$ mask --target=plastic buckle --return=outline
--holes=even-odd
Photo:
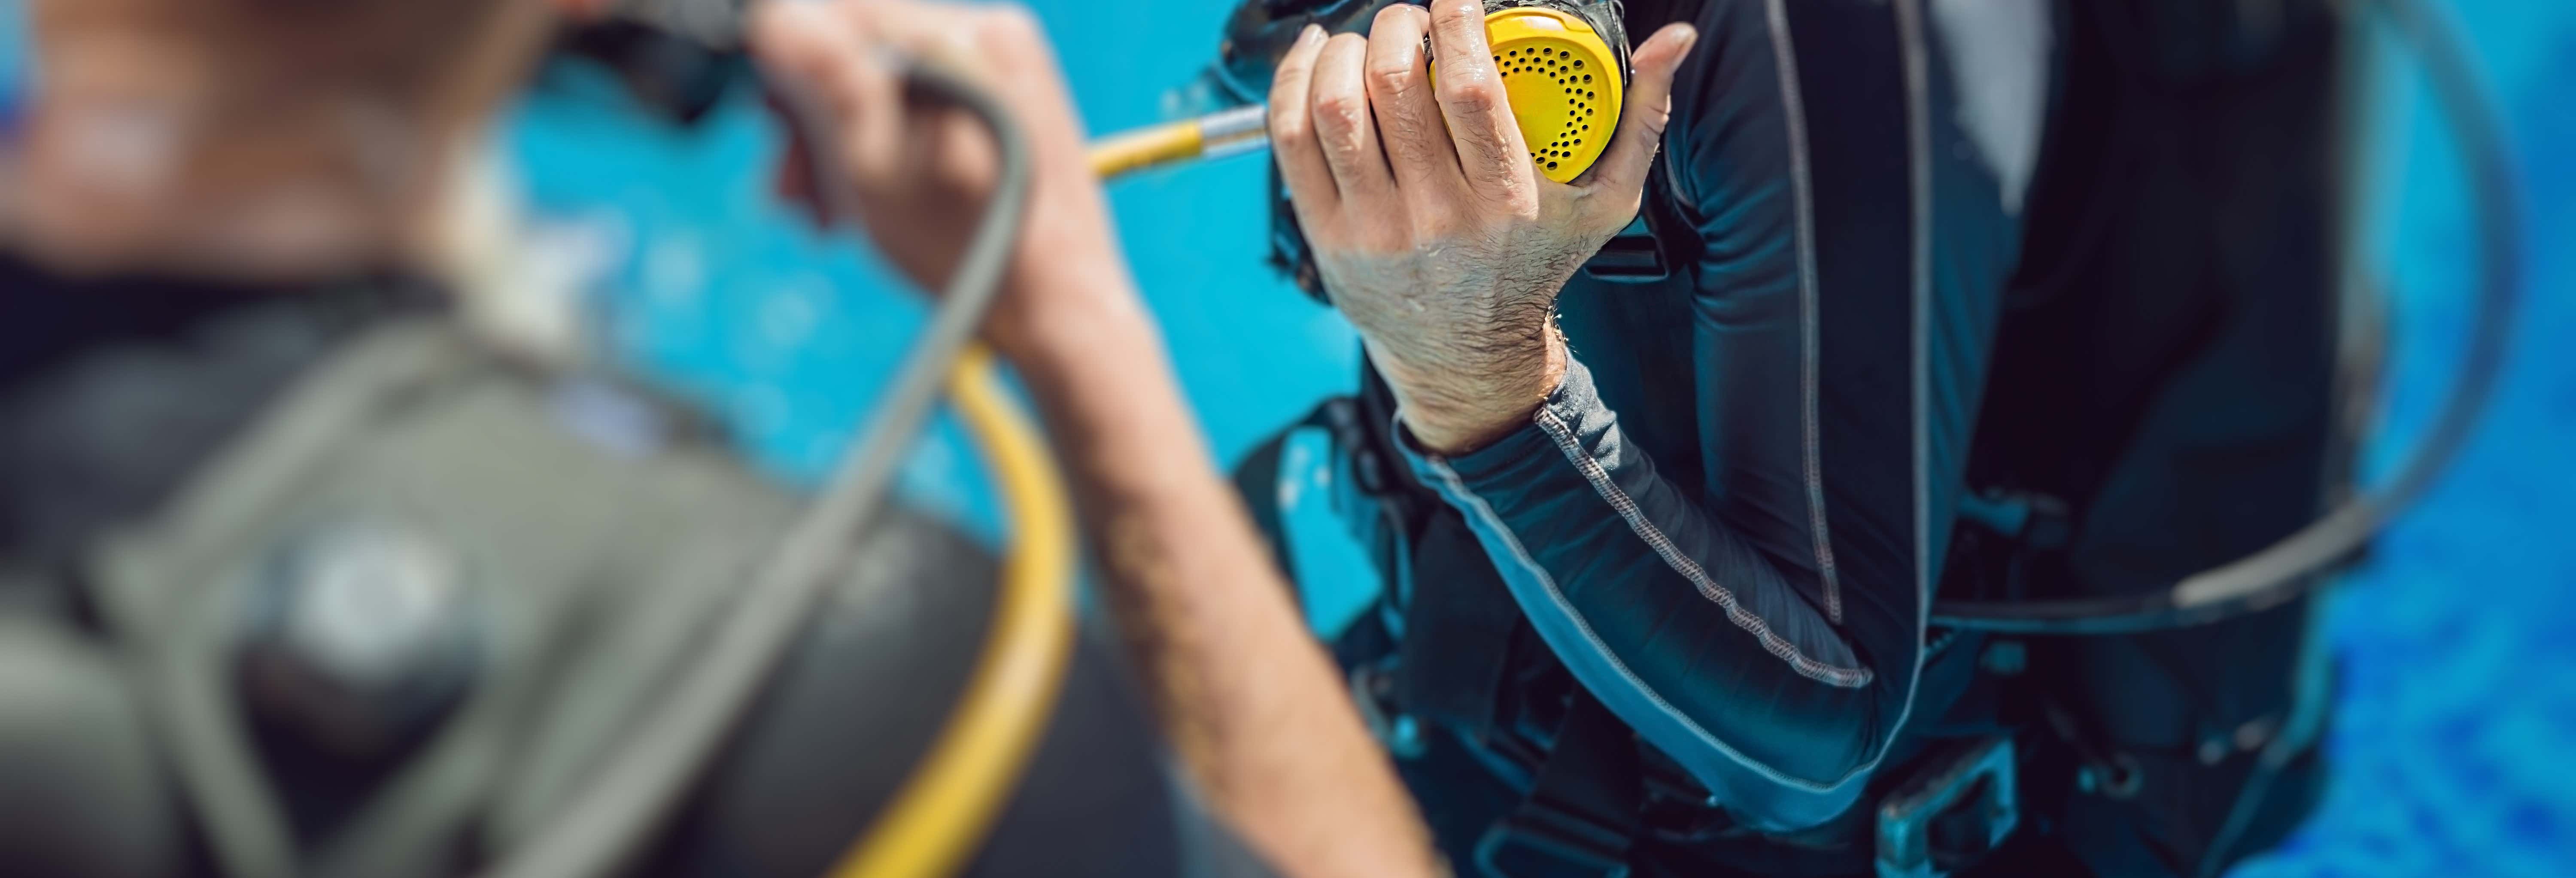
[[[1626,854],[1632,838],[1628,831],[1559,808],[1543,807],[1532,801],[1487,829],[1474,847],[1474,862],[1489,878],[1624,878],[1630,873]]]
[[[1428,748],[1421,722],[1400,709],[1395,700],[1398,655],[1389,655],[1380,660],[1355,667],[1348,677],[1355,704],[1364,724],[1378,741],[1400,760],[1419,758]]]
[[[1990,488],[1963,496],[1960,501],[1960,512],[1963,517],[2018,543],[2033,549],[2053,549],[2063,547],[2071,537],[2073,527],[2069,507],[2064,501],[2047,495]]]
[[[2014,747],[2010,738],[1997,736],[1959,748],[1934,761],[1880,801],[1877,819],[1875,868],[1879,878],[1945,878],[2000,846],[2019,822]]]

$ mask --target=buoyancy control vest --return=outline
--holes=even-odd
[[[0,561],[0,873],[67,876],[470,875],[545,829],[688,662],[800,508],[799,498],[745,463],[722,430],[649,387],[608,370],[531,361],[485,343],[426,298],[369,290],[247,296],[160,284],[66,284],[8,264],[0,279],[29,339],[0,378]],[[989,550],[939,520],[898,508],[852,540],[843,572],[711,762],[649,843],[628,856],[631,875],[823,875],[876,819],[939,740],[992,631],[999,573]],[[1041,739],[963,874],[1268,875],[1170,775],[1150,723],[1104,651],[1086,637],[1075,646]]]
[[[2376,352],[2349,328],[2344,277],[2352,18],[2336,3],[2269,4],[2270,16],[2217,1],[2054,4],[2049,124],[2024,207],[2019,265],[2009,283],[1939,598],[1963,607],[2091,600],[2112,608],[2157,606],[2174,582],[2276,544],[2352,494],[2350,468]],[[1395,412],[1383,385],[1365,369],[1357,397],[1328,401],[1296,427],[1330,435],[1339,503],[1384,578],[1384,597],[1338,644],[1358,697],[1426,801],[1426,812],[1452,852],[1548,848],[1526,862],[1593,875],[1695,861],[1726,874],[1944,874],[1974,863],[1992,842],[1949,826],[1936,862],[1893,866],[1880,856],[1894,841],[1859,814],[1838,829],[1751,840],[1693,802],[1703,794],[1631,737],[1593,729],[1598,710],[1534,639],[1456,512],[1411,480],[1385,428]],[[2315,746],[2327,716],[2325,664],[2308,591],[2295,583],[2173,631],[1997,634],[1934,624],[1924,650],[1951,654],[1965,682],[1909,733],[1919,738],[2012,741],[2019,776],[1960,774],[1985,763],[1929,740],[1863,800],[1899,803],[1934,776],[2015,787],[2021,820],[2008,854],[1983,860],[1997,874],[2026,874],[2038,856],[2105,875],[2205,875],[2277,841],[2312,807],[2325,776]],[[1678,166],[1660,160],[1638,223],[1587,266],[1585,283],[1668,284],[1698,245],[1666,196]],[[1264,523],[1275,527],[1285,437],[1255,448],[1236,475]],[[1279,263],[1312,291],[1316,279],[1283,199],[1274,199]],[[1649,33],[1687,4],[1630,3],[1627,32]],[[1563,759],[1566,740],[1627,754]],[[2490,307],[2510,299],[2510,272],[2490,278]],[[2415,34],[2441,78],[2441,40]],[[1691,413],[1621,409],[1622,418],[1691,418]],[[2472,413],[2483,390],[2472,376],[2459,396]],[[2463,134],[2479,136],[2472,106]]]

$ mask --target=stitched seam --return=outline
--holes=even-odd
[[[1481,497],[1468,490],[1452,468],[1435,459],[1426,461],[1442,481],[1442,488],[1454,505],[1464,508],[1495,533],[1516,564],[1536,579],[1549,600],[1614,672],[1632,689],[1644,697],[1651,705],[1681,725],[1691,735],[1743,767],[1776,784],[1809,793],[1830,794],[1865,774],[1875,763],[1853,771],[1829,784],[1794,777],[1741,753],[1720,740],[1659,696],[1612,652],[1577,610],[1566,600],[1552,576],[1531,558],[1516,536]]]
[[[1868,669],[1839,667],[1811,659],[1770,627],[1765,619],[1743,607],[1734,592],[1716,583],[1701,564],[1680,552],[1665,533],[1643,515],[1631,496],[1614,483],[1599,462],[1583,450],[1564,421],[1544,407],[1538,410],[1536,420],[1602,498],[1623,518],[1631,530],[1674,570],[1691,582],[1702,596],[1721,607],[1729,621],[1755,637],[1766,650],[1789,664],[1802,676],[1840,688],[1857,688],[1867,685],[1873,676]]]
[[[1792,177],[1800,283],[1801,362],[1800,366],[1803,478],[1807,494],[1810,533],[1828,621],[1837,626],[1843,622],[1843,609],[1822,488],[1820,443],[1818,294],[1813,236],[1811,180],[1803,107],[1794,48],[1788,33],[1783,0],[1769,0],[1767,14],[1777,76],[1780,81]]]

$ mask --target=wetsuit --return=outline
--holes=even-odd
[[[0,443],[0,650],[16,673],[0,674],[0,811],[12,828],[0,842],[0,873],[67,876],[210,874],[202,815],[162,768],[169,739],[150,712],[123,708],[151,687],[111,686],[117,663],[142,664],[156,645],[132,643],[113,589],[115,544],[152,529],[195,483],[355,340],[400,321],[440,319],[441,299],[411,283],[365,281],[313,290],[240,289],[166,279],[70,283],[0,258]],[[941,521],[899,509],[858,542],[848,578],[831,593],[663,835],[635,858],[640,876],[809,876],[823,873],[884,808],[945,725],[987,639],[1000,571],[988,551]],[[1205,814],[1169,767],[1148,717],[1096,638],[1080,639],[1048,732],[966,875],[1263,876],[1273,874]],[[741,551],[767,546],[796,503],[720,454],[671,420],[660,450],[611,438],[606,466],[637,466],[635,484],[653,485],[659,468],[700,489],[617,515],[613,526],[657,538],[608,540],[582,562],[590,569],[633,573],[633,581],[608,584],[636,600],[685,598],[661,583],[694,575],[731,583]],[[305,858],[330,850],[427,747],[345,759],[260,718],[250,733]],[[595,753],[603,739],[581,733],[575,693],[563,692],[518,720],[506,772],[478,797],[489,813],[466,817],[432,856],[402,861],[409,874],[445,874],[472,866],[469,850],[527,824],[526,805],[560,799],[562,768]],[[554,673],[582,675],[597,665],[687,648],[687,629],[663,630],[652,644],[618,644],[649,606],[598,605],[552,646]],[[585,405],[567,408],[566,430],[587,436],[634,419],[579,424]],[[402,424],[409,401],[388,404],[387,422]],[[580,675],[590,684],[655,677]],[[542,484],[508,503],[548,497]]]
[[[2001,68],[1989,132],[1969,128],[1961,41],[1993,38],[1943,28],[1921,2],[1702,2],[1691,16],[1704,37],[1676,77],[1673,123],[1665,138],[1667,196],[1694,234],[1687,261],[1661,286],[1577,282],[1561,298],[1562,324],[1573,356],[1565,381],[1528,424],[1491,446],[1455,458],[1409,453],[1416,473],[1464,516],[1538,635],[1597,699],[1691,775],[1749,827],[1776,832],[1811,828],[1851,808],[1919,703],[1923,682],[1924,613],[1959,503],[1963,464],[2019,230],[2008,190],[2027,180],[2042,113],[2047,11],[2027,2],[2020,39],[1967,45],[2019,66]]]
[[[2248,26],[2229,4],[1771,0],[1631,1],[1629,33],[1689,19],[1703,36],[1676,76],[1672,118],[1646,208],[1670,276],[1644,284],[1577,275],[1558,303],[1572,362],[1564,383],[1518,431],[1464,456],[1426,454],[1403,435],[1360,440],[1359,486],[1390,459],[1437,499],[1427,506],[1399,487],[1356,525],[1394,575],[1386,612],[1365,616],[1338,648],[1347,663],[1390,671],[1384,706],[1435,727],[1404,766],[1445,846],[1461,857],[1519,826],[1655,874],[1847,875],[1869,871],[1869,803],[1913,757],[1946,740],[2016,732],[2025,744],[2160,761],[2150,794],[2115,788],[2117,803],[2068,807],[2076,769],[2040,763],[2030,810],[2074,809],[2073,830],[2053,813],[2024,824],[2082,837],[2093,869],[2114,874],[2191,874],[2277,836],[2314,796],[2315,775],[2277,787],[2258,828],[2218,829],[2250,759],[2232,744],[2210,753],[2211,730],[2280,727],[2305,626],[2303,605],[2201,631],[2082,644],[2016,642],[1981,673],[1987,638],[1926,626],[1932,599],[2132,594],[2243,555],[2311,519],[2328,482],[2335,201],[2328,149],[2337,24],[2317,3]],[[2061,534],[2043,550],[2005,533],[1987,500],[2042,494]],[[1367,376],[1355,423],[1395,420],[1384,386]],[[1567,745],[1623,751],[1631,729],[1639,754],[1563,767]],[[2017,859],[1995,874],[2072,874],[2087,867]],[[2072,732],[2029,737],[2053,711]]]

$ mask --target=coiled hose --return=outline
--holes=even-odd
[[[2513,183],[2513,164],[2500,116],[2472,71],[2463,39],[2421,0],[2377,0],[2372,4],[2413,48],[2460,146],[2478,216],[2481,271],[2477,308],[2464,362],[2427,435],[2384,488],[2357,496],[2277,543],[2231,563],[2184,578],[2173,586],[2143,595],[2021,601],[1943,601],[1931,607],[1931,626],[2037,635],[2111,635],[2181,628],[2223,620],[2277,606],[2322,587],[2325,570],[2357,549],[2424,494],[2463,448],[2488,403],[2502,370],[2522,286],[2523,227]]]
[[[996,295],[1024,214],[1030,175],[1027,147],[1007,113],[983,91],[932,65],[911,60],[905,67],[911,92],[963,108],[991,130],[1000,160],[997,186],[922,337],[903,361],[864,435],[716,628],[701,659],[682,673],[658,707],[610,754],[602,772],[546,825],[484,874],[490,878],[603,878],[625,867],[666,821],[802,629],[809,611],[837,575],[850,542],[882,507],[898,466],[947,385],[1001,477],[1005,505],[1016,526],[993,635],[940,742],[893,802],[886,816],[845,857],[836,874],[859,876],[933,875],[953,871],[983,833],[1046,725],[1071,639],[1072,523],[1064,490],[1031,423],[1005,400],[989,358],[968,345]]]

